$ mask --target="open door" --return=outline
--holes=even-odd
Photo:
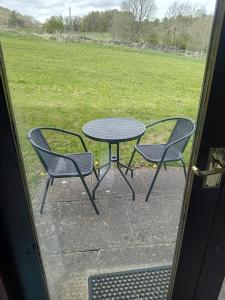
[[[218,1],[214,19],[211,41],[202,92],[202,97],[200,105],[195,138],[183,206],[175,256],[173,270],[174,277],[171,283],[170,299],[177,299],[188,300],[194,299],[203,300],[207,299],[212,300],[217,299],[222,285],[225,274],[225,182],[224,178],[225,140],[224,130],[225,126],[224,110],[225,106],[224,96],[225,62],[225,5],[224,1]],[[208,172],[199,172],[199,170],[210,170],[209,174],[216,172],[220,172],[216,175],[206,176]],[[223,294],[221,299],[225,299]],[[197,167],[192,170],[193,166]]]
[[[205,75],[196,133],[186,188],[185,197],[182,212],[169,295],[169,299],[182,300],[212,300],[217,299],[221,288],[225,273],[225,181],[223,175],[217,175],[206,178],[195,175],[192,171],[192,166],[196,166],[199,170],[218,169],[223,169],[225,142],[224,130],[225,126],[224,110],[225,46],[225,2],[221,0],[218,4],[215,15],[211,43]],[[0,139],[5,142],[1,145],[0,176],[3,192],[0,208],[1,226],[1,241],[4,241],[4,247],[1,247],[0,258],[5,259],[10,263],[10,268],[4,265],[0,268],[3,281],[9,299],[16,299],[14,294],[17,293],[17,299],[35,299],[40,300],[49,298],[35,230],[34,224],[23,167],[21,163],[22,159],[19,148],[12,110],[9,102],[7,86],[2,57],[0,52],[1,59],[0,112],[3,128],[0,132]],[[15,281],[13,285],[9,279],[13,272]]]
[[[31,299],[35,300],[49,299],[46,281],[36,234],[30,202],[29,195],[23,163],[12,109],[10,101],[3,56],[0,48],[0,116],[1,124],[0,137],[1,141],[0,154],[0,173],[1,189],[0,212],[0,270],[0,299],[8,300],[9,299]]]

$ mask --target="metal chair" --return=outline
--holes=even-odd
[[[49,176],[47,181],[41,206],[40,213],[42,213],[44,206],[47,193],[50,182],[53,184],[54,178],[80,177],[86,191],[91,201],[96,213],[99,214],[99,212],[87,185],[85,181],[84,177],[90,175],[93,171],[98,181],[99,179],[97,173],[93,165],[93,157],[92,153],[88,152],[85,144],[82,138],[79,134],[56,128],[42,127],[38,127],[40,128],[35,128],[29,131],[28,138],[34,150],[38,156],[44,167]],[[69,135],[73,136],[79,140],[82,145],[84,149],[84,153],[67,154],[65,155],[58,153],[52,151],[46,139],[43,134],[43,131],[49,131],[58,132]]]
[[[135,154],[137,151],[146,161],[157,164],[157,169],[154,176],[146,197],[145,201],[147,202],[162,165],[163,163],[166,170],[166,162],[181,161],[183,168],[185,177],[186,179],[186,169],[185,164],[183,160],[183,153],[189,140],[195,129],[195,123],[191,119],[179,117],[175,117],[171,118],[162,119],[156,122],[150,124],[146,126],[146,130],[147,129],[159,124],[170,121],[175,121],[175,125],[171,133],[167,143],[163,144],[139,144],[141,138],[138,140],[131,157],[128,166],[130,167]],[[127,175],[128,170],[127,168],[126,173]]]

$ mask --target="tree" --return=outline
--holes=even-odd
[[[213,17],[211,15],[207,16],[206,14],[203,14],[198,16],[193,20],[193,24],[188,28],[189,36],[188,45],[192,50],[196,50],[200,51],[201,55],[204,55],[207,51],[209,42],[209,38],[212,24]]]
[[[162,34],[162,25],[159,19],[155,19],[154,21],[145,20],[142,28],[140,34],[141,39],[146,42],[151,43],[149,44],[155,45],[159,44],[161,42]]]
[[[169,7],[167,11],[166,16],[167,35],[166,42],[167,44],[175,46],[179,48],[186,49],[188,36],[187,32],[187,28],[191,25],[196,12],[196,8],[188,2],[183,2],[175,1]]]
[[[112,27],[114,17],[117,13],[119,11],[115,10],[110,10],[102,12],[97,11],[91,12],[86,16],[83,17],[81,21],[81,29],[82,31],[99,32],[110,32]]]
[[[130,40],[130,35],[131,21],[131,17],[129,12],[125,11],[117,11],[114,15],[112,23],[111,30],[110,30],[113,36],[113,38],[118,38],[124,40]]]
[[[46,21],[43,26],[44,26],[45,31],[48,33],[60,33],[64,30],[64,26],[62,17],[60,16],[52,16],[50,19],[46,20]]]
[[[176,19],[178,16],[182,16],[186,17],[192,15],[194,15],[196,10],[189,2],[181,2],[177,0],[178,1],[174,1],[169,7],[167,11],[166,15],[168,18],[172,18]]]
[[[71,21],[69,16],[67,16],[63,18],[63,22],[64,28],[66,31],[70,31],[71,29]]]
[[[24,23],[24,21],[19,18],[18,19],[18,15],[16,11],[14,9],[9,16],[8,23],[9,27],[23,27]]]
[[[72,26],[74,31],[81,31],[81,24],[82,18],[78,16],[73,16],[72,21]]]
[[[115,8],[114,10],[110,10],[102,12],[101,13],[101,17],[100,32],[110,32],[112,27],[114,16],[118,12]]]
[[[136,37],[140,31],[143,25],[143,21],[146,19],[150,19],[154,14],[156,10],[155,0],[124,0],[122,4],[122,10],[128,12],[130,16],[130,30],[129,34],[130,36],[130,40],[134,41]]]
[[[94,11],[92,12],[91,12],[86,16],[83,17],[82,23],[81,28],[82,26],[82,31],[96,32],[100,32],[101,17],[101,13],[98,11]]]
[[[17,15],[15,10],[13,10],[10,15],[8,21],[9,27],[16,27],[17,21]]]

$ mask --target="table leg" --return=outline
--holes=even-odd
[[[119,142],[117,145],[117,167],[122,176],[125,180],[132,192],[132,196],[134,201],[135,199],[135,192],[133,188],[128,180],[124,174],[120,167],[120,165],[124,165],[120,163],[119,158]]]
[[[97,180],[98,182],[99,180],[99,174],[97,174],[97,172],[94,166],[93,169],[95,176]]]
[[[123,168],[127,169],[125,175],[127,172],[128,169],[131,173],[131,178],[133,178],[133,169],[124,164],[120,162],[119,161],[120,166],[125,167]]]
[[[106,166],[108,165],[108,167],[104,174],[99,178],[99,180],[95,186],[93,190],[93,198],[95,201],[95,194],[96,190],[106,175],[109,171],[111,167],[111,151],[112,153],[111,149],[111,145],[109,142],[109,160],[108,164],[103,165]]]
[[[100,166],[99,166],[98,171],[98,175],[100,178],[100,170],[105,167],[109,165],[109,162],[108,162],[104,164]]]

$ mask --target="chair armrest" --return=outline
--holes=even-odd
[[[85,151],[88,152],[88,150],[81,135],[77,133],[74,133],[70,131],[62,129],[49,127],[43,127],[40,129],[45,129],[59,132],[71,135],[79,138],[80,141]]]
[[[165,118],[154,122],[147,125],[146,124],[146,129],[154,126],[161,123],[168,121],[176,120],[180,118],[178,117],[173,117],[169,118]]]
[[[178,117],[171,117],[169,118],[165,118],[154,122],[146,125],[145,128],[147,129],[153,127],[154,127],[154,126],[167,121],[176,120],[180,118]],[[143,136],[142,136],[138,139],[137,143],[138,145],[140,141]]]

